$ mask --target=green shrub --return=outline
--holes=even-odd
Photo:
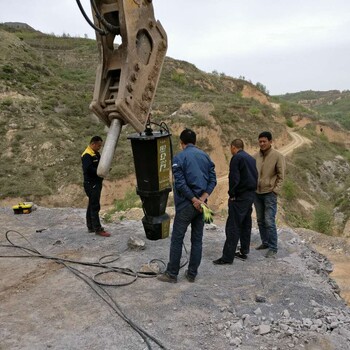
[[[249,113],[254,116],[258,116],[260,113],[260,109],[254,106],[255,107],[250,107],[249,109]]]
[[[320,140],[323,142],[327,142],[328,144],[328,137],[324,134],[323,133],[319,135]]]
[[[189,128],[200,127],[206,127],[210,128],[211,126],[211,122],[200,115],[196,113],[191,114],[193,115],[187,116],[178,116],[177,120],[185,125]]]
[[[13,103],[12,99],[10,98],[5,98],[5,99],[1,101],[1,106],[6,107],[8,107],[12,105]]]
[[[267,94],[268,96],[269,92],[266,87],[266,86],[259,82],[257,82],[255,86],[256,86],[257,90],[258,89],[265,94]]]
[[[295,184],[292,180],[288,179],[286,179],[283,184],[282,189],[284,198],[290,201],[296,198],[297,193],[297,189]]]
[[[211,153],[209,152],[213,151],[213,147],[212,147],[208,138],[206,137],[202,138],[200,138],[198,139],[196,144],[199,148],[208,153]]]
[[[293,126],[294,128],[294,123],[292,119],[291,118],[287,118],[286,120],[286,124],[287,126],[292,128]]]
[[[116,200],[114,203],[114,207],[115,211],[119,212],[120,211],[125,211],[131,208],[140,207],[141,207],[141,202],[139,197],[134,189],[128,191],[125,195],[124,199],[120,200]]]
[[[5,64],[2,68],[3,72],[7,74],[11,74],[15,73],[15,71],[13,67],[9,65]]]
[[[280,105],[280,111],[283,116],[287,118],[290,118],[294,113],[293,108],[291,104],[286,102],[282,102]]]
[[[183,86],[185,85],[187,81],[186,82],[186,78],[184,74],[181,74],[177,72],[173,72],[171,75],[171,80],[178,84],[178,85]]]
[[[309,219],[302,214],[297,212],[293,212],[293,208],[285,208],[285,218],[288,223],[291,227],[301,227],[309,229],[310,227],[310,223]]]
[[[105,215],[104,213],[103,219],[105,223],[110,223],[114,220],[112,220],[112,216],[113,212],[111,211],[107,212]]]
[[[313,219],[312,226],[313,230],[329,235],[332,233],[332,223],[333,219],[332,212],[331,208],[323,205],[319,205],[315,210],[313,214]]]

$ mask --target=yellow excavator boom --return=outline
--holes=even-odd
[[[139,133],[143,132],[147,123],[167,49],[167,35],[159,21],[155,20],[152,0],[90,0],[93,14],[93,24],[86,15],[79,0],[76,1],[87,21],[94,27],[99,51],[99,61],[96,72],[96,77],[93,98],[90,107],[94,114],[107,125],[109,129],[97,172],[99,176],[104,177],[108,174],[122,127],[126,124],[130,124]]]
[[[167,36],[159,21],[155,21],[152,0],[92,0],[92,10],[95,25],[99,28],[103,28],[106,34],[95,32],[100,56],[97,70],[93,100],[90,107],[95,114],[109,126],[114,118],[121,119],[124,124],[130,123],[138,133],[144,131],[156,90],[167,48]],[[116,44],[115,39],[121,37],[121,43]]]

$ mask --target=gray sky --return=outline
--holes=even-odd
[[[260,82],[265,85],[272,95],[307,90],[329,90],[333,89],[344,90],[350,89],[350,0],[195,0],[153,0],[156,18],[161,22],[168,35],[168,56],[195,64],[198,68],[207,72],[215,71],[235,77],[243,76],[254,83]],[[24,22],[45,33],[66,34],[94,38],[95,34],[81,15],[75,0],[14,0],[8,1],[0,0],[0,22]],[[87,13],[91,13],[90,0],[81,0]]]

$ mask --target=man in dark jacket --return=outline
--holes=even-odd
[[[103,140],[98,136],[93,136],[89,145],[85,150],[81,156],[84,179],[84,188],[89,200],[86,215],[86,222],[89,232],[94,232],[99,235],[105,237],[109,237],[110,233],[106,232],[101,225],[99,217],[100,205],[100,199],[102,188],[102,183],[103,179],[97,175],[97,169],[100,159],[100,154],[98,151],[101,149]]]
[[[217,265],[232,264],[234,257],[236,257],[246,261],[249,251],[251,234],[252,222],[251,216],[252,212],[252,207],[254,200],[258,176],[255,159],[243,150],[244,146],[243,140],[235,139],[231,144],[231,153],[233,156],[230,163],[229,180],[229,185],[228,216],[225,229],[226,235],[226,239],[223,250],[222,257],[212,262]],[[241,245],[240,252],[235,253],[239,239]]]
[[[182,151],[174,157],[172,168],[174,179],[174,187],[175,215],[171,239],[169,263],[164,274],[158,276],[159,281],[177,283],[177,276],[179,271],[184,237],[188,227],[191,223],[191,249],[188,270],[184,273],[188,281],[194,282],[196,277],[201,260],[202,254],[202,242],[204,225],[201,205],[205,204],[207,199],[214,189],[216,185],[216,179],[215,166],[207,154],[195,146],[196,140],[196,136],[195,132],[189,129],[185,129],[180,136],[180,140]]]

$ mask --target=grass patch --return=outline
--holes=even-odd
[[[323,234],[331,235],[332,231],[333,218],[332,211],[331,207],[324,205],[319,205],[315,210],[313,214],[312,229],[318,232],[325,233]]]
[[[132,208],[142,208],[141,201],[135,190],[129,190],[125,195],[124,199],[114,201],[114,209],[113,207],[114,212],[118,212],[125,211]]]
[[[286,121],[286,125],[291,128],[293,128],[295,125],[292,119],[291,118],[287,118]]]
[[[286,179],[283,184],[282,188],[283,196],[286,200],[290,201],[294,200],[297,196],[297,187],[294,182],[290,179]]]

